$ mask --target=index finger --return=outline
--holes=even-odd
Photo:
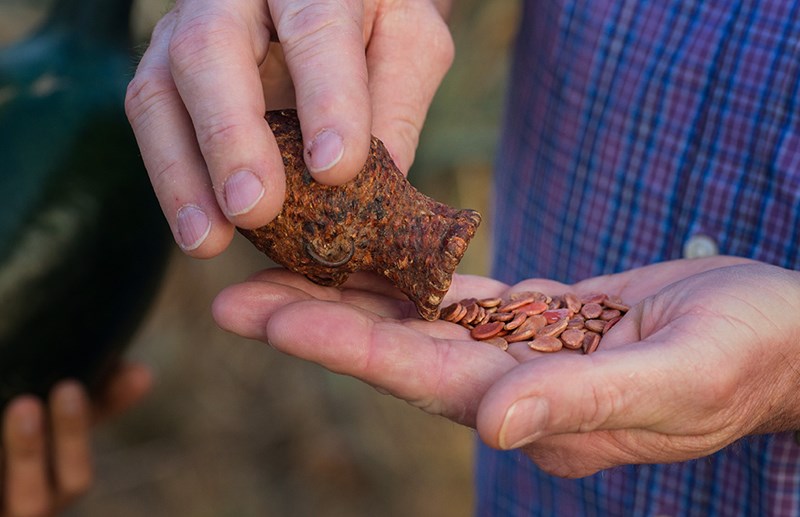
[[[267,321],[266,328],[270,343],[278,350],[317,363],[334,372],[355,377],[373,386],[377,386],[427,412],[444,416],[459,423],[474,427],[478,403],[494,381],[517,363],[512,357],[496,347],[464,339],[445,339],[444,325],[451,332],[450,324],[445,322],[423,322],[413,319],[405,322],[382,318],[372,313],[333,302],[303,301],[277,310]]]
[[[220,206],[228,219],[238,226],[252,228],[265,224],[277,215],[283,202],[285,188],[283,166],[279,150],[264,118],[265,104],[258,66],[265,58],[270,38],[267,13],[261,4],[247,0],[232,0],[223,4],[212,0],[195,0],[189,9],[178,9],[176,24],[169,45],[169,59],[173,79],[188,112]]]

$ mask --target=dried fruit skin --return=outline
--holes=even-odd
[[[353,181],[341,186],[325,186],[313,180],[304,163],[302,137],[295,110],[269,111],[266,117],[279,146],[286,171],[286,197],[281,213],[268,225],[252,230],[239,229],[256,247],[277,263],[322,285],[338,286],[352,273],[358,271],[373,271],[385,277],[412,300],[422,318],[433,321],[438,317],[440,303],[451,285],[452,276],[480,222],[480,214],[473,210],[458,210],[429,198],[415,189],[395,166],[383,144],[373,136],[368,161]]]

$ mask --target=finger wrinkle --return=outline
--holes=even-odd
[[[164,115],[174,111],[178,97],[178,93],[174,83],[169,76],[159,71],[148,68],[140,70],[128,85],[125,100],[125,111],[131,125],[140,130],[149,128],[151,119],[160,120]]]
[[[201,149],[218,149],[221,154],[228,154],[233,147],[241,140],[241,136],[245,133],[249,125],[242,117],[239,113],[232,113],[228,111],[220,111],[209,114],[202,122],[202,128],[198,133],[198,137]],[[248,111],[260,114],[261,110]],[[257,123],[261,123],[260,117]]]
[[[582,405],[588,413],[579,420],[576,431],[580,433],[592,431],[596,429],[601,428],[606,424],[611,416],[616,414],[625,405],[619,401],[620,393],[609,384],[604,385],[602,390],[596,384],[591,384],[589,388],[591,392],[589,399],[591,402],[588,406],[582,403]]]
[[[209,59],[222,62],[233,48],[233,43],[238,41],[237,34],[243,29],[223,12],[211,11],[195,14],[189,18],[180,22],[174,30],[168,46],[168,53],[173,71],[185,77],[190,77],[196,68],[208,69]]]
[[[181,174],[186,166],[186,162],[176,158],[170,158],[169,161],[164,160],[163,163],[156,164],[154,167],[147,168],[150,172],[151,182],[156,192],[167,191],[170,186],[175,184],[176,180]]]
[[[340,34],[339,27],[345,30],[355,31],[356,34],[362,35],[360,18],[363,14],[363,9],[360,4],[343,8],[339,3],[316,1],[289,3],[289,8],[279,14],[276,24],[279,39],[284,46],[288,45],[292,47],[298,46],[302,43],[308,41],[323,43],[332,34]],[[357,10],[358,16],[343,17],[341,13],[351,13]]]

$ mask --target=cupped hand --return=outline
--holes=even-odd
[[[381,278],[371,274],[352,275],[343,288],[322,287],[284,269],[276,268],[259,273],[246,282],[231,286],[220,293],[213,303],[213,315],[221,327],[242,336],[267,342],[280,351],[318,363],[335,372],[353,376],[427,411],[476,428],[479,403],[491,386],[522,363],[534,359],[548,362],[555,359],[531,350],[522,343],[512,344],[508,352],[473,340],[464,327],[443,321],[426,322],[417,317],[413,304]],[[629,303],[638,302],[678,278],[676,270],[669,275],[651,275],[646,268],[641,271],[641,281],[633,281],[636,273],[595,278],[574,287],[547,280],[529,280],[512,287],[491,279],[469,275],[455,275],[444,304],[467,297],[490,298],[518,291],[537,290],[550,294],[597,291],[618,294]],[[713,267],[708,261],[697,261],[686,265],[681,274]],[[584,362],[595,355],[583,357],[565,354],[564,360]]]
[[[0,492],[0,516],[5,517],[54,515],[63,509],[89,489],[93,478],[90,441],[92,423],[109,418],[126,410],[138,401],[149,391],[151,380],[149,371],[141,365],[130,364],[121,367],[112,378],[102,399],[92,406],[83,387],[75,381],[62,381],[53,388],[46,407],[38,398],[27,395],[19,396],[10,402],[3,412],[0,482],[4,483]]]
[[[435,91],[452,61],[453,45],[441,12],[447,2],[427,0],[392,1],[311,0],[181,0],[156,26],[151,41],[127,90],[126,109],[155,191],[178,244],[191,256],[210,257],[220,253],[232,239],[234,224],[248,229],[266,224],[280,211],[285,191],[282,159],[263,115],[267,109],[297,106],[304,138],[306,166],[316,179],[324,184],[340,184],[354,177],[366,160],[371,132],[383,140],[401,170],[406,171],[412,162],[423,120]]]
[[[520,365],[493,384],[479,403],[477,428],[483,440],[491,446],[506,449],[521,447],[542,469],[561,476],[580,477],[616,465],[683,461],[708,455],[749,434],[785,431],[800,426],[800,397],[796,388],[800,374],[797,312],[800,308],[800,279],[797,272],[757,263],[748,263],[719,267],[730,259],[718,258],[697,261],[670,262],[576,284],[575,290],[612,289],[637,305],[603,338],[603,351],[586,357],[553,357]],[[706,265],[714,267],[702,272],[695,269]]]
[[[463,327],[441,321],[421,322],[409,301],[372,275],[355,275],[343,289],[325,288],[280,269],[263,272],[247,282],[226,288],[214,302],[214,316],[222,327],[243,336],[268,342],[276,349],[357,378],[425,410],[477,429],[485,443],[503,449],[520,447],[544,469],[562,476],[583,476],[614,465],[678,461],[710,454],[746,434],[788,429],[800,424],[796,385],[798,378],[796,311],[800,309],[800,283],[795,272],[734,258],[718,258],[667,262],[618,274],[594,278],[571,286],[543,280],[529,280],[512,287],[510,291],[539,290],[550,294],[603,292],[618,295],[633,305],[631,311],[604,337],[600,350],[592,355],[536,353],[517,342],[506,352],[471,339]],[[509,292],[507,285],[480,277],[456,276],[446,303],[466,297],[493,297]]]

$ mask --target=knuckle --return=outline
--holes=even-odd
[[[451,33],[445,22],[440,18],[436,17],[431,19],[430,26],[430,52],[429,56],[440,69],[449,69],[454,61],[455,55],[455,44]]]
[[[708,378],[712,380],[707,390],[699,390],[705,393],[704,401],[710,406],[716,408],[722,408],[730,406],[730,401],[734,399],[740,388],[743,384],[738,371],[735,369],[723,369],[717,368],[707,372]]]
[[[601,386],[594,385],[588,386],[591,391],[591,395],[585,399],[591,402],[581,406],[584,413],[580,421],[578,432],[585,432],[592,431],[602,426],[611,416],[620,414],[624,409],[626,396],[624,390],[618,388],[612,383],[606,383]]]
[[[400,15],[404,20],[404,25],[416,27],[416,32],[419,41],[425,41],[425,58],[435,64],[438,70],[446,70],[451,66],[455,57],[455,44],[448,24],[430,0],[419,0],[412,2],[394,0],[394,6],[400,11]]]
[[[282,13],[276,24],[278,29],[280,41],[287,55],[312,51],[329,34],[338,33],[343,29],[348,30],[354,30],[356,34],[361,34],[361,28],[356,26],[352,18],[349,25],[347,18],[341,16],[331,2],[313,1],[311,2],[295,2]]]
[[[238,140],[242,133],[241,130],[244,125],[239,116],[235,114],[219,112],[211,115],[204,121],[199,124],[198,131],[198,142],[205,153],[216,152],[212,150],[223,150],[231,148]]]
[[[136,128],[144,126],[149,115],[158,112],[160,107],[168,103],[175,94],[175,84],[164,74],[146,69],[138,71],[127,87],[124,103],[125,112],[132,126]]]
[[[169,42],[167,51],[172,69],[178,74],[189,75],[196,69],[205,66],[209,57],[209,51],[213,51],[220,56],[227,55],[226,51],[237,30],[231,18],[215,11],[196,15],[176,25]]]

